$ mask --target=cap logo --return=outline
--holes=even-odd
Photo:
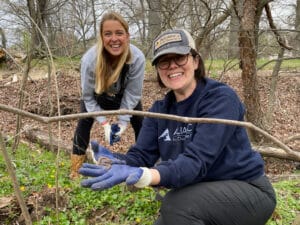
[[[154,50],[156,50],[162,46],[163,45],[168,44],[166,43],[177,42],[182,41],[182,38],[180,34],[178,33],[174,34],[167,34],[161,37],[157,40],[155,42],[154,46]]]

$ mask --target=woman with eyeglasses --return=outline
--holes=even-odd
[[[272,186],[264,172],[264,162],[260,154],[252,149],[245,128],[240,126],[208,123],[188,123],[171,120],[154,118],[145,118],[136,144],[130,148],[126,154],[113,153],[92,141],[92,148],[95,153],[95,161],[99,160],[97,164],[84,164],[80,171],[83,175],[93,177],[82,181],[82,186],[97,190],[103,190],[123,182],[141,188],[148,186],[163,187],[170,189],[163,198],[159,216],[154,225],[189,225],[193,224],[202,225],[262,225],[266,223],[272,214],[276,205],[276,197]],[[150,110],[152,112],[188,117],[228,119],[232,120],[243,121],[245,108],[235,92],[227,85],[205,77],[205,72],[203,60],[196,50],[194,41],[187,31],[180,29],[166,30],[154,40],[153,47],[154,56],[152,62],[156,69],[159,84],[170,89],[164,99],[155,102]],[[109,167],[103,165],[99,159],[108,158],[110,163]]]
[[[96,112],[106,110],[115,110],[119,109],[138,110],[142,111],[142,105],[141,100],[143,84],[145,64],[145,57],[141,50],[132,44],[130,44],[130,37],[128,24],[122,16],[115,12],[107,12],[102,17],[99,28],[100,28],[98,42],[83,55],[81,62],[81,83],[82,95],[80,109],[82,113],[87,112]],[[84,118],[79,120],[76,129],[73,140],[73,151],[71,157],[71,169],[70,178],[73,179],[79,177],[78,170],[86,158],[86,152],[90,139],[90,133],[95,120],[100,123],[103,131],[105,140],[108,144],[112,144],[118,141],[127,128],[128,122],[130,122],[135,134],[136,139],[142,125],[142,116],[120,115],[117,122],[111,124],[109,120],[103,116],[99,116],[95,118]]]

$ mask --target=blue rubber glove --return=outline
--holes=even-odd
[[[79,173],[85,176],[96,177],[100,176],[106,173],[107,173],[108,169],[106,167],[88,163],[83,163],[82,167],[79,169]]]
[[[91,188],[93,190],[102,190],[110,188],[123,182],[126,182],[127,185],[133,185],[139,181],[143,174],[143,169],[137,167],[133,167],[123,164],[112,164],[110,170],[105,167],[86,163],[79,169],[79,173],[85,176],[89,176],[94,178],[85,179],[81,183],[82,186]]]

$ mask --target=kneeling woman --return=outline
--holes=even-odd
[[[93,143],[96,157],[109,157],[112,163],[110,168],[99,165],[85,164],[80,170],[81,174],[94,177],[82,181],[83,187],[89,187],[94,190],[102,190],[118,184],[122,182],[139,187],[152,186],[161,186],[171,189],[162,200],[160,215],[154,225],[189,225],[193,224],[202,225],[216,224],[221,225],[263,225],[268,221],[276,205],[276,197],[272,186],[264,173],[264,163],[260,154],[252,149],[245,128],[240,126],[208,123],[188,123],[171,120],[154,118],[145,118],[140,134],[135,145],[131,147],[126,154],[109,153]],[[237,95],[229,86],[205,77],[205,72],[203,60],[196,50],[194,41],[189,33],[184,30],[169,30],[164,32],[155,39],[153,46],[154,55],[152,62],[157,70],[159,84],[170,89],[164,99],[155,102],[150,111],[157,113],[161,113],[186,117],[213,118],[243,121],[245,109]]]

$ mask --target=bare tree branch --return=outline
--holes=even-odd
[[[147,112],[132,110],[127,110],[123,109],[117,110],[111,110],[96,112],[73,114],[59,116],[49,117],[39,116],[35,114],[22,110],[12,107],[0,104],[0,110],[9,112],[27,117],[46,124],[59,121],[67,121],[77,119],[92,117],[100,116],[117,115],[135,115],[147,117],[158,118],[165,119],[174,120],[186,123],[208,123],[225,124],[237,126],[241,126],[246,127],[255,131],[261,134],[266,137],[272,141],[280,147],[288,154],[292,156],[297,160],[300,161],[300,154],[292,150],[286,145],[276,138],[269,134],[265,131],[249,122],[243,122],[232,120],[205,118],[182,117],[173,115],[159,113]]]
[[[296,135],[291,136],[285,139],[284,142],[286,145],[288,143],[296,140],[300,140],[300,134],[296,134]]]
[[[288,46],[287,45],[285,41],[277,31],[277,29],[274,23],[272,15],[271,10],[268,3],[265,5],[265,9],[266,13],[269,23],[270,26],[273,32],[277,38],[276,38],[278,43],[281,47],[286,49],[290,50],[294,49],[292,47]]]
[[[273,62],[278,62],[276,61],[283,60],[281,61],[286,60],[300,59],[300,57],[287,57],[283,58],[279,58],[271,60],[265,63],[256,69],[259,70],[260,70],[264,67]]]

